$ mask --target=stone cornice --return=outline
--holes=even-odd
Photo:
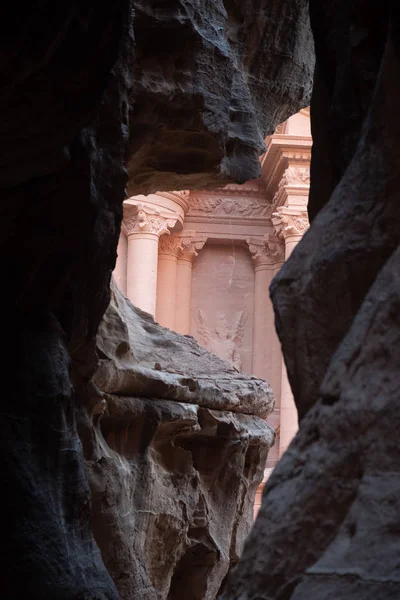
[[[167,233],[176,225],[178,218],[172,214],[162,212],[137,202],[131,202],[128,204],[124,202],[124,222],[128,236],[141,233],[147,233],[160,236]]]
[[[210,191],[210,194],[214,195],[227,196],[256,197],[265,197],[265,181],[261,178],[249,181],[243,184],[228,184],[221,188],[215,189]],[[196,195],[196,192],[192,192],[192,195]]]
[[[168,191],[166,192],[162,191],[156,192],[156,195],[166,198],[175,202],[184,210],[184,213],[186,213],[189,207],[190,190],[183,190],[181,191]]]
[[[278,237],[285,239],[294,236],[302,236],[307,230],[309,227],[308,213],[304,210],[300,211],[298,209],[294,209],[287,207],[280,206],[272,216],[272,220]]]
[[[247,243],[253,260],[256,267],[263,265],[272,267],[284,262],[285,256],[285,249],[284,244],[280,238],[266,234],[263,239],[255,238],[248,238]]]

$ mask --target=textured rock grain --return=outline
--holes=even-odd
[[[262,417],[244,412],[268,414],[273,408],[272,392],[265,382],[241,374],[197,345],[193,339],[178,335],[154,323],[151,317],[135,308],[113,287],[111,303],[99,330],[98,346],[102,361],[95,380],[98,385],[119,383],[118,392],[108,393],[105,413],[100,419],[96,416],[98,407],[93,407],[94,428],[86,410],[81,412],[80,431],[84,445],[92,497],[94,534],[105,562],[123,600],[138,598],[145,600],[214,600],[231,563],[236,564],[253,521],[253,507],[256,490],[262,479],[268,451],[274,440],[274,434]],[[263,391],[264,399],[254,404],[247,391],[252,385]],[[144,365],[153,364],[157,361],[157,370]],[[179,364],[180,375],[173,373]],[[110,368],[115,377],[109,381]],[[136,389],[145,397],[136,397]]]
[[[237,569],[233,571],[221,596],[222,600],[305,600],[310,598],[352,600],[392,599],[400,597],[399,547],[399,456],[397,432],[399,422],[398,395],[400,366],[399,273],[400,215],[398,201],[400,166],[398,147],[400,120],[398,111],[400,59],[398,36],[400,25],[398,4],[353,2],[340,16],[335,12],[342,3],[312,1],[319,77],[325,79],[327,97],[314,95],[313,102],[317,112],[317,142],[312,159],[318,165],[322,159],[334,175],[329,185],[335,188],[330,198],[320,197],[322,209],[315,213],[311,228],[274,281],[271,290],[287,368],[301,419],[299,432],[268,481],[263,498],[263,504]],[[329,136],[324,140],[318,127],[321,105],[339,115],[346,92],[351,97],[350,81],[357,86],[367,75],[372,79],[359,88],[357,119],[344,126],[345,116],[328,125],[337,138],[335,164],[330,162]],[[320,190],[322,174],[314,170],[310,186]],[[350,52],[342,52],[342,41],[354,36]],[[348,79],[349,61],[354,69],[354,79]],[[360,32],[359,21],[371,23]],[[360,60],[361,38],[365,61]],[[385,50],[381,38],[382,30],[386,39]],[[332,61],[329,72],[327,55]]]
[[[1,220],[0,267],[7,290],[2,297],[7,354],[3,367],[7,408],[1,414],[2,493],[7,509],[3,512],[1,596],[73,600],[114,599],[118,596],[93,540],[88,489],[75,421],[75,410],[96,407],[102,398],[90,380],[97,367],[94,337],[109,300],[109,283],[114,266],[124,197],[129,175],[128,194],[154,189],[184,188],[246,180],[256,176],[263,136],[291,112],[308,102],[312,61],[305,0],[288,3],[274,2],[166,2],[117,0],[111,3],[85,2],[59,3],[46,0],[39,3],[9,4],[0,25],[2,144],[0,151]],[[240,407],[237,397],[237,390],[232,392],[231,407]],[[176,380],[171,386],[176,398],[179,387]]]
[[[134,0],[135,16],[136,60],[134,72],[133,93],[134,119],[132,123],[129,165],[129,193],[156,191],[162,189],[212,188],[232,180],[243,182],[259,176],[259,155],[263,152],[265,135],[273,133],[275,126],[309,102],[314,61],[313,48],[308,19],[308,0],[295,0],[291,2],[242,0],[216,0],[212,2],[177,0],[162,3]]]
[[[273,393],[268,383],[255,377],[241,373],[202,347],[191,336],[182,336],[155,323],[151,316],[132,306],[113,282],[112,289],[112,300],[107,310],[99,329],[98,345],[100,364],[94,379],[95,384],[102,390],[109,393],[121,395],[130,395],[134,391],[137,396],[163,398],[176,401],[194,403],[207,408],[227,410],[266,417],[273,409]]]

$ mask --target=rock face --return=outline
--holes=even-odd
[[[399,275],[400,212],[398,200],[400,165],[398,146],[400,119],[398,111],[400,58],[399,37],[400,17],[397,3],[323,2],[311,0],[311,14],[317,54],[317,76],[311,114],[316,142],[313,153],[312,187],[312,226],[272,284],[271,292],[275,308],[277,327],[301,420],[299,433],[267,483],[258,519],[248,539],[239,567],[233,572],[221,597],[225,600],[305,600],[309,598],[350,600],[393,599],[400,597],[399,546],[399,453],[397,439],[399,370],[400,366]]]
[[[109,300],[109,284],[114,264],[127,176],[125,159],[129,158],[130,192],[161,188],[192,187],[207,181],[208,185],[255,177],[264,134],[307,101],[312,63],[305,0],[293,1],[280,11],[281,2],[133,2],[126,0],[100,4],[94,1],[61,3],[48,0],[22,7],[11,3],[2,21],[0,106],[2,111],[1,186],[1,273],[9,291],[3,297],[5,355],[3,387],[8,407],[1,412],[1,468],[5,506],[1,541],[2,569],[0,596],[7,598],[19,596],[41,599],[114,599],[118,596],[92,536],[89,493],[75,421],[75,410],[97,405],[100,398],[90,380],[96,369],[95,335]]]
[[[134,116],[131,127],[128,195],[168,189],[213,188],[229,180],[244,182],[259,176],[259,155],[263,152],[265,135],[272,133],[276,125],[308,103],[314,60],[312,41],[309,28],[307,0],[294,0],[290,3],[277,0],[216,0],[212,2],[176,0],[162,3],[146,0],[132,0],[135,12],[134,31],[137,46],[132,91]]]
[[[92,495],[93,531],[106,565],[123,599],[214,600],[230,564],[237,562],[253,520],[253,507],[256,490],[262,479],[268,451],[274,440],[274,433],[261,417],[272,412],[273,399],[270,387],[264,382],[240,373],[197,345],[193,338],[178,335],[157,325],[150,316],[134,308],[114,286],[111,301],[99,330],[98,348],[101,359],[94,381],[101,388],[107,388],[107,405],[103,416],[97,417],[102,403],[93,406],[91,419],[85,409],[81,414],[80,427]]]

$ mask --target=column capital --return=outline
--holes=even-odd
[[[180,236],[174,235],[170,235],[164,233],[160,236],[159,243],[159,255],[167,255],[175,257],[178,257],[182,242]]]
[[[202,249],[208,238],[204,236],[196,236],[196,232],[188,231],[180,234],[170,235],[161,235],[159,242],[159,254],[176,256],[180,260],[184,260],[191,261],[198,255],[198,251]]]
[[[176,224],[178,220],[177,216],[171,213],[160,211],[147,205],[142,204],[138,202],[133,203],[131,202],[128,204],[124,204],[124,223],[126,227],[128,237],[135,234],[142,234],[146,233],[158,236],[168,233]]]
[[[181,245],[179,250],[178,259],[192,262],[197,255],[199,251],[203,248],[207,240],[207,236],[196,236],[194,232],[192,235],[182,235],[181,240]]]
[[[262,239],[258,238],[249,238],[246,240],[256,268],[261,266],[273,268],[278,264],[283,263],[285,259],[285,250],[284,245],[279,237],[266,234]]]
[[[309,223],[307,211],[283,206],[279,206],[272,216],[272,220],[277,236],[285,240],[290,237],[302,237],[309,227]]]

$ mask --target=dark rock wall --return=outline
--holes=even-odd
[[[160,189],[211,188],[230,180],[242,182],[259,176],[258,156],[264,151],[264,135],[272,133],[276,125],[308,103],[311,89],[311,81],[314,58],[308,19],[307,0],[297,0],[293,2],[241,0],[171,0],[167,2],[133,0],[135,11],[136,62],[133,73],[132,118],[129,166],[129,193],[156,191]]]
[[[312,106],[314,145],[311,186],[312,226],[270,287],[276,314],[276,322],[300,418],[300,430],[265,487],[262,508],[246,544],[239,566],[231,575],[222,598],[226,600],[305,600],[310,598],[351,600],[394,599],[400,597],[399,547],[399,518],[398,393],[400,360],[398,338],[400,333],[398,264],[400,211],[398,202],[400,167],[399,140],[400,54],[399,37],[400,15],[397,2],[339,2],[310,0],[312,24],[316,42],[317,74]]]
[[[3,357],[4,409],[1,414],[1,453],[2,490],[6,506],[2,519],[0,596],[7,598],[19,595],[34,598],[97,599],[118,597],[91,535],[89,494],[75,422],[75,408],[96,405],[102,397],[89,380],[96,370],[95,333],[109,301],[109,283],[114,263],[127,175],[125,157],[129,154],[130,193],[150,189],[219,184],[224,181],[250,179],[256,175],[264,133],[272,131],[276,123],[307,103],[312,62],[311,41],[305,17],[305,0],[283,3],[207,2],[84,2],[43,2],[8,4],[1,21],[0,103],[2,140],[0,169],[1,207],[0,267],[6,287],[2,296],[6,350]],[[260,79],[263,62],[266,80]]]
[[[7,509],[3,509],[2,523],[0,596],[6,598],[28,596],[32,598],[118,598],[92,535],[90,521],[90,496],[75,421],[74,381],[80,391],[82,373],[86,375],[95,369],[95,356],[89,349],[109,298],[110,273],[114,263],[126,177],[123,166],[126,142],[128,75],[128,57],[132,55],[129,2],[115,1],[112,6],[88,2],[57,3],[47,2],[9,6],[1,23],[1,127],[2,135],[0,180],[1,190],[1,271],[6,287],[2,296],[6,350],[3,357],[6,403],[1,413],[1,467],[3,496]]]

